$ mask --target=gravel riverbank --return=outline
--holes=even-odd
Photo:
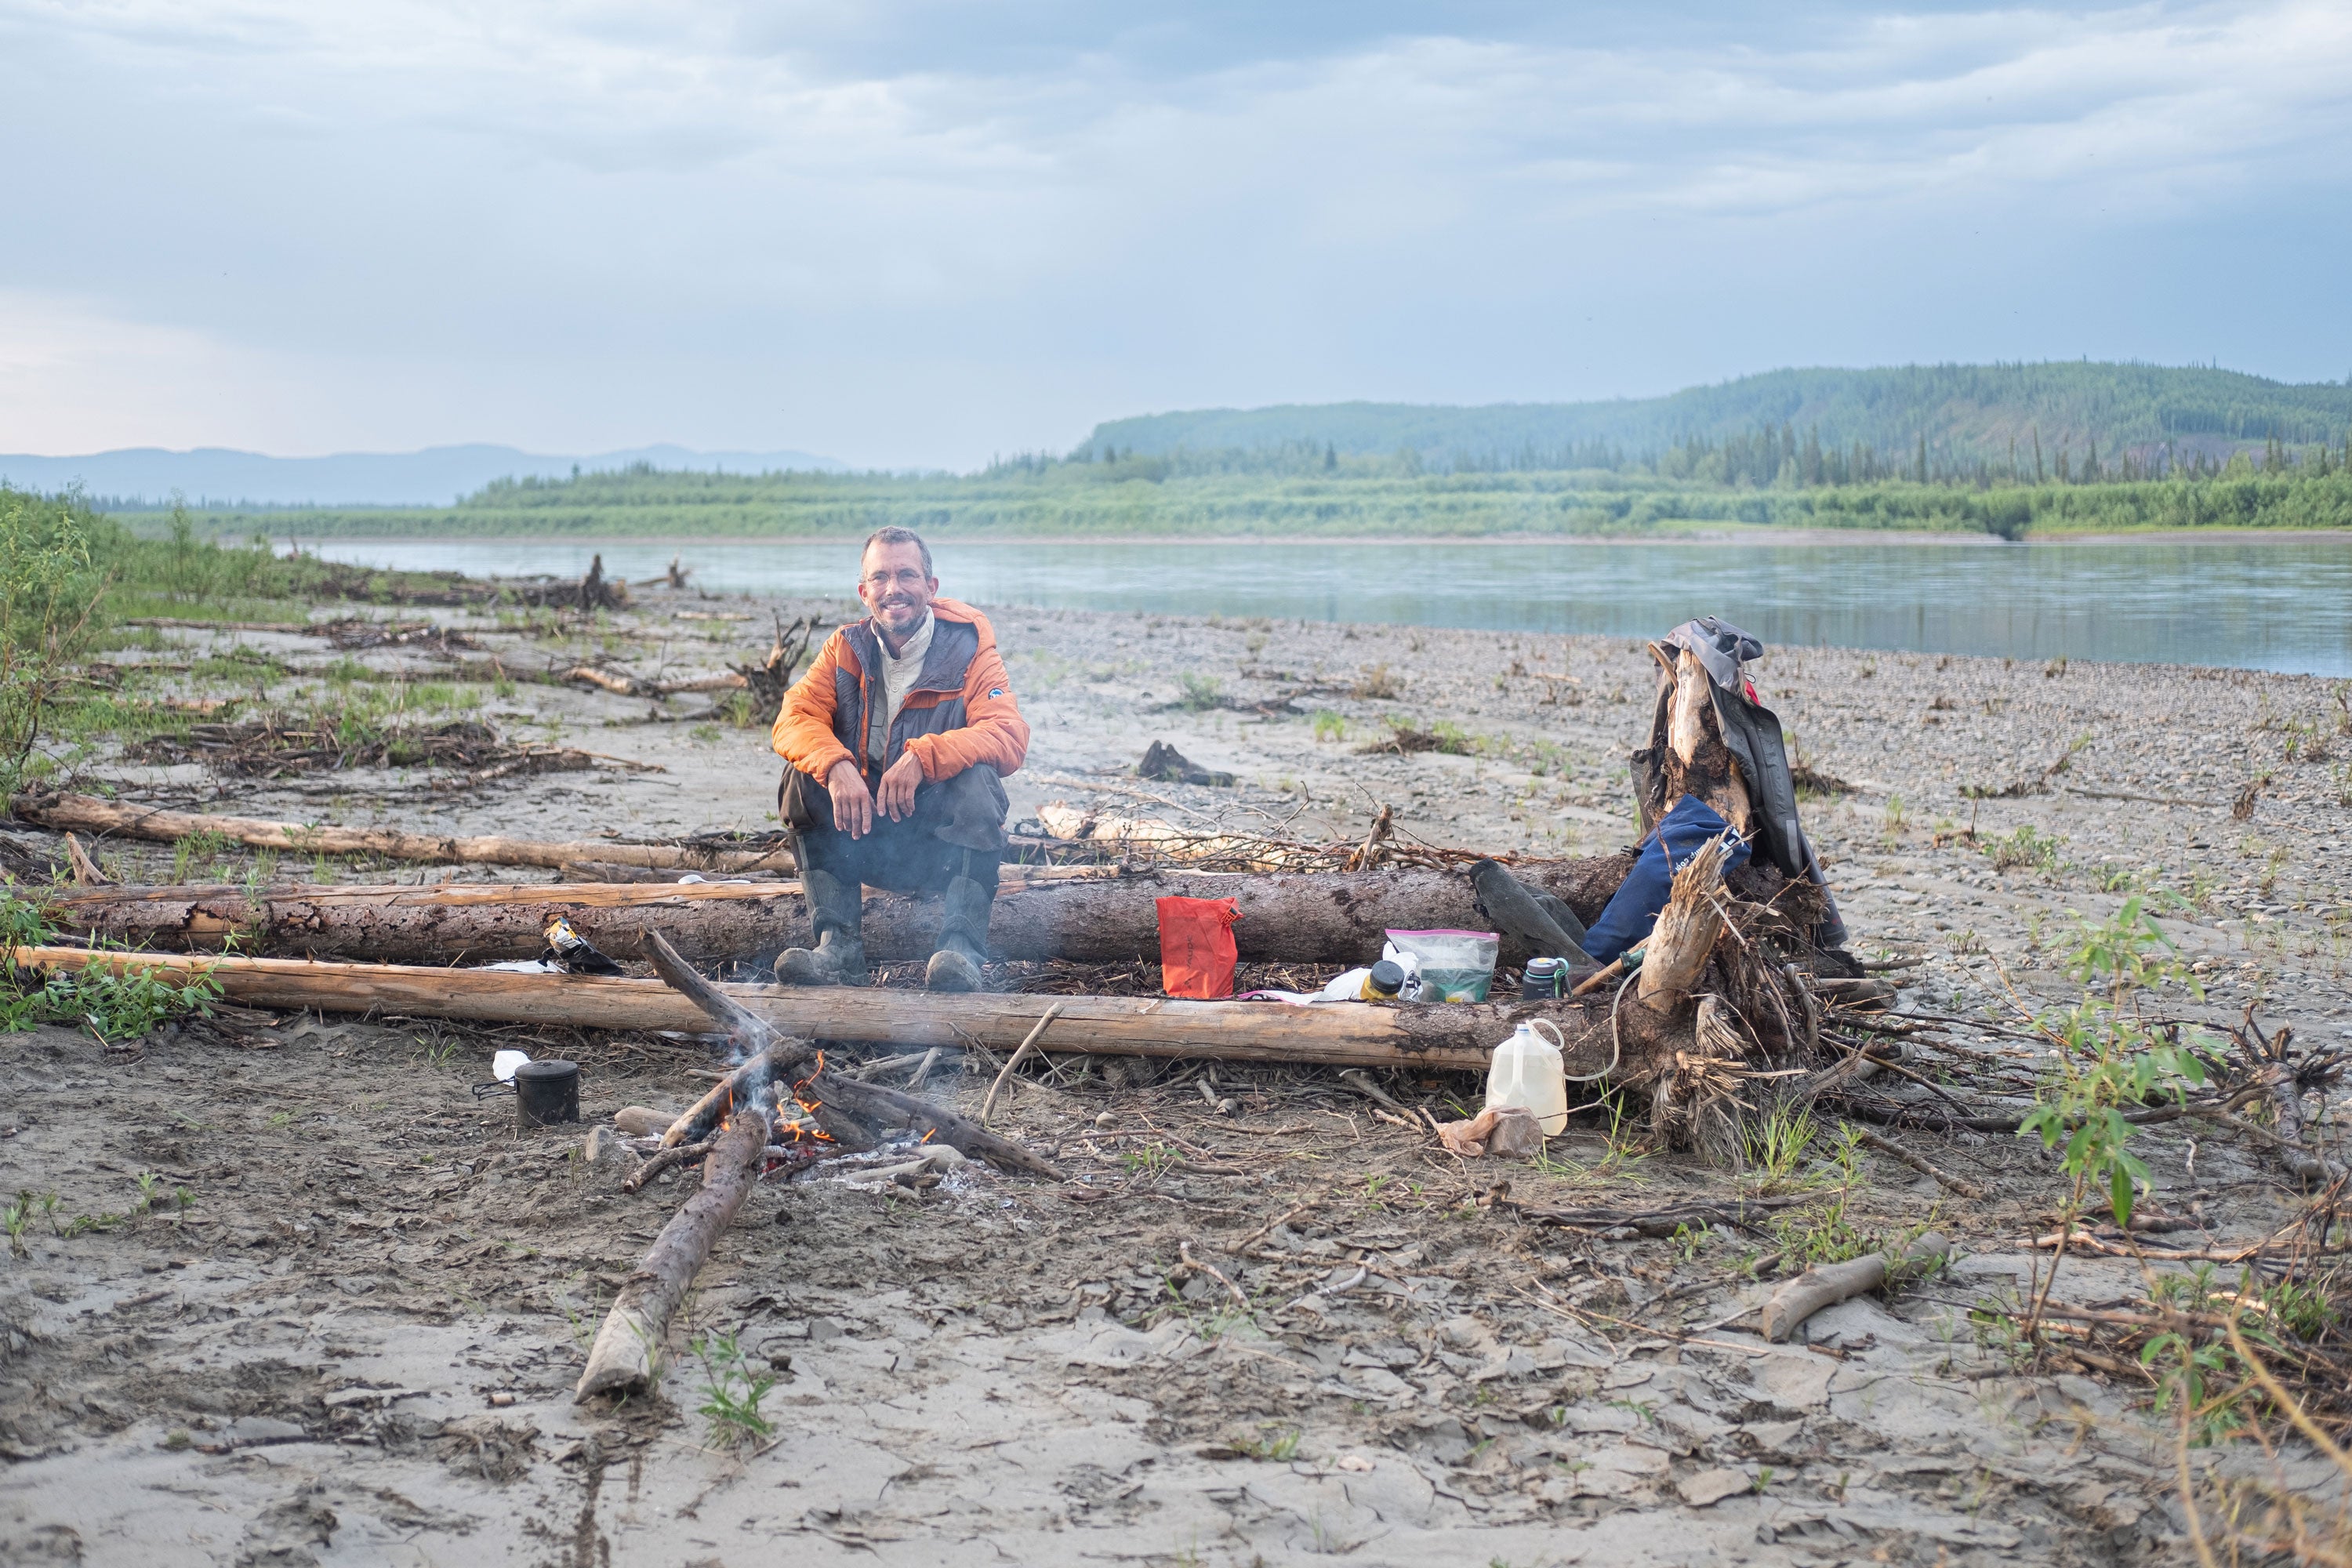
[[[588,1329],[685,1189],[669,1180],[624,1197],[572,1131],[516,1131],[510,1109],[471,1094],[500,1045],[582,1061],[584,1114],[687,1103],[709,1085],[705,1047],[672,1038],[257,1015],[164,1032],[136,1059],[55,1027],[0,1046],[0,1190],[43,1194],[0,1277],[0,1561],[754,1564],[776,1555],[923,1565],[983,1553],[1034,1563],[1541,1563],[2112,1562],[2187,1558],[2169,1427],[2126,1364],[2033,1363],[2011,1335],[2060,1186],[2053,1168],[2015,1139],[1907,1132],[1906,1142],[1987,1190],[1972,1201],[1820,1131],[1779,1179],[1814,1218],[1883,1238],[1940,1228],[1961,1256],[1928,1286],[1829,1309],[1801,1345],[1768,1346],[1752,1331],[1770,1227],[1627,1238],[1541,1228],[1534,1207],[1708,1201],[1760,1184],[1591,1123],[1557,1141],[1543,1164],[1461,1163],[1335,1075],[1285,1069],[1074,1070],[1014,1086],[996,1124],[1060,1154],[1075,1189],[969,1170],[928,1194],[874,1194],[825,1180],[762,1185],[706,1271],[686,1317],[771,1379],[762,1443],[719,1447],[698,1412],[722,1381],[709,1355],[677,1354],[657,1396],[615,1412],[570,1403]],[[1907,957],[1906,1005],[1948,1012],[2060,998],[2074,922],[2145,897],[2205,984],[2186,1015],[2293,1024],[2306,1041],[2347,1044],[2352,733],[2340,685],[2241,672],[1773,648],[1757,679],[1823,788],[1804,804],[1861,954]],[[1654,674],[1636,641],[1008,609],[995,619],[1035,742],[1012,788],[1017,817],[1058,801],[1207,826],[1358,839],[1379,806],[1429,843],[1536,854],[1603,853],[1632,838],[1625,754],[1643,736]],[[763,826],[777,773],[760,732],[695,714],[710,701],[488,679],[394,647],[334,658],[300,634],[171,629],[119,656],[142,698],[316,709],[366,700],[633,762],[454,791],[421,769],[226,778],[195,763],[131,763],[100,742],[82,766],[131,796],[247,815],[565,838]],[[708,674],[764,645],[771,605],[658,592],[593,628],[444,614],[515,671],[598,657],[645,676]],[[2152,1201],[2194,1219],[2209,1248],[2268,1234],[2305,1201],[2258,1144],[2149,1128]],[[100,845],[99,863],[128,879],[310,873],[211,847]],[[2069,1260],[2052,1300],[2085,1309],[2137,1297],[2138,1266],[2109,1256]],[[1122,773],[1155,738],[1238,778],[1230,789],[1150,784]],[[2196,1461],[2311,1489],[2327,1476],[2291,1448],[2275,1469],[2226,1444]],[[931,1085],[974,1111],[992,1076],[976,1059]],[[320,865],[343,879],[544,874]],[[1390,1090],[1440,1108],[1476,1088],[1398,1074]],[[1367,751],[1405,729],[1457,750]],[[186,1198],[133,1208],[141,1172]]]

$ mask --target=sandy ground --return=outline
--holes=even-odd
[[[1336,1079],[1297,1071],[1070,1071],[1021,1089],[1008,1121],[1077,1173],[1068,1189],[971,1170],[928,1194],[875,1195],[825,1178],[764,1184],[703,1275],[689,1329],[728,1334],[771,1376],[769,1442],[717,1447],[700,1413],[713,1377],[679,1337],[659,1397],[605,1411],[569,1400],[600,1307],[686,1189],[667,1181],[625,1198],[569,1131],[517,1132],[505,1102],[471,1094],[501,1043],[583,1061],[588,1119],[698,1094],[707,1047],[658,1038],[239,1016],[163,1032],[135,1062],[54,1027],[0,1039],[0,1192],[58,1195],[0,1271],[0,1562],[267,1563],[1263,1563],[2135,1562],[2184,1557],[2169,1433],[2131,1380],[2032,1373],[2003,1332],[2061,1188],[2053,1168],[2011,1139],[1906,1137],[1993,1194],[1963,1204],[1893,1162],[1864,1155],[1849,1184],[1819,1146],[1794,1181],[1874,1231],[1936,1223],[1965,1256],[1922,1287],[1832,1308],[1799,1346],[1767,1346],[1753,1332],[1755,1234],[1612,1241],[1538,1227],[1506,1203],[1663,1205],[1740,1189],[1734,1175],[1580,1127],[1539,1167],[1448,1161]],[[1905,1003],[1949,1011],[2070,994],[2057,959],[2073,920],[2147,895],[2206,980],[2205,1014],[2234,1019],[2248,1003],[2319,1043],[2345,1037],[2352,785],[2341,692],[2295,677],[1775,649],[1759,680],[1811,766],[1853,787],[1807,806],[1861,952],[1924,955]],[[1624,759],[1646,720],[1647,658],[1630,641],[1008,611],[996,621],[1035,741],[1014,814],[1061,799],[1126,812],[1353,837],[1381,803],[1429,842],[1555,853],[1601,853],[1631,838]],[[755,731],[647,720],[646,701],[528,684],[486,705],[493,722],[667,769],[554,775],[453,799],[414,776],[344,776],[292,788],[89,761],[140,796],[244,812],[564,837],[762,826],[776,769]],[[2157,1201],[2228,1239],[2267,1232],[2300,1202],[2254,1145],[2148,1131]],[[639,673],[706,671],[749,652],[767,607],[660,595],[605,636]],[[1162,736],[1241,785],[1196,790],[1108,776]],[[2061,1274],[2056,1300],[2114,1303],[2144,1288],[2126,1261],[2086,1258]],[[1459,725],[1478,754],[1361,755],[1391,723]],[[100,860],[131,876],[168,873],[169,847],[114,847]],[[176,630],[122,658],[183,661],[212,636]],[[577,652],[480,624],[512,663]],[[1270,718],[1201,704],[1289,693],[1300,714]],[[1394,1079],[1392,1093],[1441,1106],[1475,1086]],[[324,662],[314,640],[240,634],[298,662]],[[931,1087],[978,1102],[979,1062]],[[1180,1261],[1188,1246],[1247,1300]]]

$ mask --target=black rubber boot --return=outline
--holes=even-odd
[[[790,985],[865,985],[868,978],[862,941],[862,889],[823,869],[803,867],[802,877],[803,889],[818,940],[817,948],[788,948],[776,958],[774,968],[779,982]]]
[[[1539,955],[1559,958],[1575,966],[1590,965],[1592,962],[1580,945],[1585,928],[1560,900],[1526,886],[1493,859],[1481,859],[1473,866],[1470,876],[1478,908],[1494,922],[1498,932],[1525,944]]]
[[[934,992],[972,992],[982,987],[987,952],[987,931],[994,899],[993,874],[977,878],[970,872],[983,868],[972,863],[986,858],[988,874],[994,870],[994,858],[968,851],[964,853],[965,872],[951,879],[944,896],[944,914],[936,950],[926,968],[926,987]]]

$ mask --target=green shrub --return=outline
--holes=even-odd
[[[47,944],[54,934],[37,906],[15,896],[0,897],[0,1031],[17,1032],[46,1022],[85,1026],[102,1040],[131,1039],[142,1036],[161,1024],[192,1013],[206,1014],[220,993],[218,982],[206,973],[183,984],[150,969],[94,962],[77,971],[54,970],[35,984],[33,973],[16,962],[16,948]]]

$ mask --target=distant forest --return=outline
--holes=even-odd
[[[1455,409],[1353,405],[1152,416],[1105,425],[1074,452],[1003,458],[977,474],[776,473],[751,476],[659,470],[641,462],[616,472],[499,480],[447,508],[218,509],[199,516],[209,532],[287,537],[830,537],[895,524],[975,536],[1324,537],[1641,534],[1723,525],[1980,531],[2011,539],[2044,532],[2201,527],[2352,528],[2352,387],[2285,385],[2232,373],[2122,365],[2060,364],[1774,374],[1643,403]]]
[[[1890,480],[1842,486],[1757,488],[1616,472],[1383,472],[1372,459],[1339,459],[1333,470],[1297,474],[1203,470],[1179,456],[1079,462],[1020,458],[972,476],[781,475],[754,477],[648,472],[496,484],[452,508],[289,509],[209,511],[193,519],[205,532],[223,537],[811,538],[856,536],[888,523],[965,538],[1170,537],[1640,536],[1727,525],[1986,532],[2012,540],[2045,532],[2227,526],[2273,529],[2352,526],[2352,478],[2337,447],[2325,458],[2273,468],[2239,456],[2220,474],[2153,479],[1971,485]],[[142,531],[161,531],[163,514],[122,514]]]
[[[1103,423],[1070,456],[1169,457],[1180,452],[1412,458],[1444,471],[1633,470],[1743,484],[1853,484],[1896,479],[1932,482],[2044,482],[2062,476],[2088,479],[2165,477],[2178,468],[2210,468],[2248,448],[2340,446],[2352,424],[2352,384],[2289,384],[2217,368],[2079,363],[1776,371],[1652,399],[1456,407],[1360,403],[1160,414]]]

